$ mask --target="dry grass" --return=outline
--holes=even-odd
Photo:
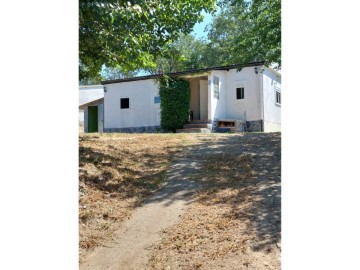
[[[227,144],[219,147],[221,153],[204,155],[202,166],[198,174],[194,175],[194,180],[201,181],[203,188],[197,195],[195,201],[181,218],[179,224],[163,232],[163,239],[160,244],[154,247],[148,269],[280,269],[280,134],[248,134],[244,136],[225,136],[211,137],[211,141],[205,142],[208,146],[216,140],[228,140]]]
[[[143,200],[159,188],[163,182],[165,174],[173,155],[195,142],[195,136],[187,134],[80,134],[79,141],[79,208],[80,238],[80,260],[93,248],[107,242],[124,219],[130,215],[133,209],[141,204]]]

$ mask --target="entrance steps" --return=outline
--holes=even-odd
[[[204,123],[206,124],[187,124],[183,126],[184,129],[197,128],[208,128],[208,124]]]
[[[212,128],[211,120],[191,120],[190,123],[183,126],[183,129],[178,129],[177,128],[176,133],[210,133]]]

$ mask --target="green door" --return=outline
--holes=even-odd
[[[98,132],[98,107],[96,106],[89,106],[88,109],[88,132]]]

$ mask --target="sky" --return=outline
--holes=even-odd
[[[202,12],[201,14],[205,16],[202,22],[200,23],[196,23],[193,29],[192,34],[193,34],[197,37],[200,38],[204,37],[203,38],[207,39],[207,34],[205,31],[205,29],[206,25],[210,23],[212,18],[212,15],[203,11]]]

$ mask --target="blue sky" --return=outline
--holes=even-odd
[[[205,31],[205,29],[206,25],[210,23],[212,18],[212,15],[208,14],[210,13],[205,13],[203,10],[201,14],[204,15],[204,18],[202,22],[200,23],[195,24],[192,34],[199,38],[204,37],[202,38],[207,38],[207,34]]]

